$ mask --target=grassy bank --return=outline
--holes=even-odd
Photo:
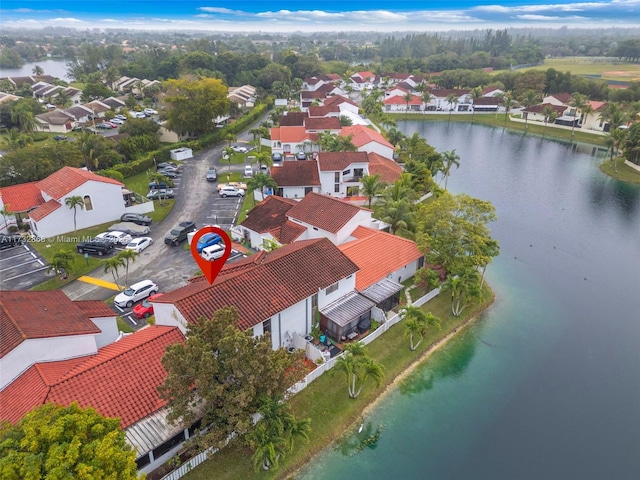
[[[585,132],[575,128],[573,138],[570,130],[566,129],[556,128],[552,125],[545,126],[543,123],[531,121],[526,124],[519,121],[514,121],[507,117],[505,122],[505,113],[491,114],[453,114],[449,115],[439,114],[411,114],[400,113],[398,114],[386,114],[398,121],[405,120],[432,121],[445,122],[470,123],[484,125],[518,131],[528,135],[585,143],[604,146],[605,142],[606,136]]]
[[[443,328],[439,331],[430,331],[416,351],[409,351],[409,341],[404,338],[404,326],[401,321],[367,347],[371,356],[384,365],[385,378],[380,389],[369,383],[356,400],[348,398],[344,373],[335,368],[327,372],[290,400],[296,418],[310,418],[312,430],[309,442],[298,443],[293,452],[283,459],[278,470],[266,472],[254,472],[251,460],[251,452],[235,443],[202,464],[183,478],[190,480],[202,480],[214,478],[218,480],[245,479],[269,479],[288,478],[315,455],[339,438],[361,418],[364,409],[371,406],[410,368],[416,365],[430,353],[437,344],[457,331],[473,319],[493,301],[493,293],[486,287],[484,300],[470,306],[459,319],[450,315],[450,296],[441,294],[422,308],[441,318]]]
[[[636,184],[640,184],[640,172],[639,172],[626,164],[623,157],[618,157],[616,160],[616,172],[608,159],[600,165],[600,170],[604,173],[621,181]]]

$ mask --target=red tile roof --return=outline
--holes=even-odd
[[[395,95],[395,96],[385,99],[383,102],[384,105],[407,105],[407,101],[406,101],[404,97],[399,95]],[[422,97],[415,95],[411,95],[411,99],[408,103],[410,105],[423,105]]]
[[[318,165],[316,160],[308,160],[306,161],[284,161],[280,167],[275,167],[271,169],[271,175],[273,179],[279,187],[296,186],[321,186],[318,169]]]
[[[359,207],[329,196],[318,194],[313,192],[308,194],[296,205],[290,209],[287,215],[291,219],[298,220],[335,234],[343,227],[357,214],[362,210],[367,210]]]
[[[298,202],[273,195],[270,195],[248,212],[246,217],[241,224],[244,227],[258,233],[265,233],[279,227],[287,221],[287,212]],[[286,164],[295,162],[283,162]],[[284,167],[279,167],[278,170]]]
[[[112,317],[114,316],[114,312],[102,301],[96,300],[87,300],[83,301],[79,300],[75,300],[73,303],[85,313],[89,318]]]
[[[66,166],[37,183],[38,187],[53,198],[59,200],[72,191],[88,181],[94,181],[124,186],[121,182],[110,178],[101,176],[87,170]]]
[[[304,126],[306,130],[340,130],[341,128],[340,119],[337,117],[313,117],[305,119]]]
[[[184,341],[184,337],[177,327],[150,326],[102,348],[94,355],[65,361],[35,364],[0,393],[0,419],[16,422],[28,411],[48,401],[65,406],[75,401],[83,408],[91,406],[104,416],[120,418],[121,427],[126,428],[163,407],[167,403],[159,397],[156,387],[164,382],[166,373],[161,361],[167,346]]]
[[[569,93],[557,93],[555,94],[549,95],[562,103],[568,105],[572,98],[571,94]]]
[[[52,199],[44,203],[29,213],[29,217],[33,219],[34,221],[38,221],[44,218],[51,213],[61,207],[61,204],[57,201]]]
[[[309,106],[308,111],[309,117],[324,117],[331,113],[340,113],[340,108],[336,105],[326,105],[324,106]]]
[[[324,101],[324,106],[329,106],[336,105],[338,106],[343,103],[347,103],[351,105],[355,106],[359,108],[359,105],[353,101],[340,95],[335,95],[330,97]]]
[[[302,91],[301,93],[301,97],[302,99],[309,100],[322,99],[326,97],[326,91],[322,89],[322,87],[314,91]],[[333,86],[330,87],[333,88]]]
[[[387,146],[393,149],[394,147],[378,132],[370,128],[360,125],[351,126],[343,127],[339,135],[347,137],[345,136],[353,135],[351,142],[358,148],[372,142],[376,142],[382,145]]]
[[[275,230],[272,234],[281,244],[288,244],[293,242],[297,240],[302,234],[306,232],[306,228],[303,226],[293,222],[288,219],[282,226]]]
[[[343,171],[345,168],[354,163],[369,163],[367,152],[318,152],[317,159],[320,171]]]
[[[279,123],[281,127],[286,126],[304,126],[304,121],[308,116],[307,112],[288,112],[286,115],[282,116]]]
[[[100,330],[88,317],[86,313],[66,296],[62,291],[0,291],[0,298],[0,359],[26,339],[41,338],[75,335],[98,334]]]
[[[0,188],[0,195],[4,204],[6,209],[12,212],[26,212],[45,202],[42,197],[40,188],[38,186],[38,182],[30,182],[22,184]]]
[[[376,153],[373,152],[368,154],[369,164],[369,175],[380,175],[380,180],[390,184],[395,182],[403,172],[403,169],[393,160],[384,157]]]
[[[318,137],[312,137],[311,134],[307,133],[303,126],[285,126],[283,127],[279,127],[271,128],[271,139],[281,141],[281,143],[286,143],[296,145],[302,143],[307,140],[312,140]]]
[[[357,72],[351,76],[358,76],[363,79],[373,79],[375,78],[375,74],[371,72],[367,71],[363,71],[361,72]]]
[[[399,269],[423,256],[413,241],[384,232],[365,227],[359,226],[352,235],[358,239],[338,246],[339,249],[360,268],[356,278],[356,289],[360,291],[376,283]]]
[[[212,286],[204,279],[197,279],[190,284],[165,294],[156,301],[160,303],[173,304],[189,323],[195,323],[203,316],[209,318],[219,309],[226,306],[233,306],[238,310],[240,317],[239,327],[244,330],[251,328],[291,306],[317,293],[321,289],[333,284],[356,272],[357,268],[328,238],[298,241],[269,252],[262,252],[224,267]]]

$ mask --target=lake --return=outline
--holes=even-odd
[[[382,478],[483,479],[639,479],[640,469],[640,187],[627,185],[603,175],[597,168],[605,153],[590,145],[577,145],[471,124],[400,121],[399,126],[407,136],[417,132],[439,151],[455,149],[461,160],[460,168],[452,171],[448,190],[491,201],[497,209],[498,221],[491,225],[494,237],[501,243],[501,253],[487,269],[487,278],[497,295],[496,302],[470,327],[434,355],[388,396],[364,420],[368,430],[384,426],[378,445],[353,455],[353,446],[364,437],[354,432],[338,445],[327,449],[299,475],[303,479]]]
[[[9,69],[9,68],[0,69],[0,77],[4,77],[13,76],[17,77],[24,76],[29,76],[33,75],[33,68],[37,65],[41,67],[44,71],[44,74],[50,75],[68,82],[72,80],[67,75],[66,60],[60,60],[48,59],[42,61],[26,63],[22,67]]]

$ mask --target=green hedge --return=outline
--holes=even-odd
[[[158,150],[151,151],[134,161],[112,166],[109,171],[103,170],[95,173],[107,176],[113,175],[113,172],[118,172],[126,178],[140,173],[145,172],[154,167],[154,158],[156,163],[165,162],[170,160],[170,151],[177,148],[190,148],[196,152],[215,145],[223,141],[226,135],[230,133],[236,135],[241,132],[258,119],[270,108],[273,102],[270,100],[265,103],[260,104],[255,107],[248,113],[232,124],[200,137],[197,139],[180,142],[160,147]]]

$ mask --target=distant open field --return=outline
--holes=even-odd
[[[517,71],[536,70],[545,70],[552,68],[562,72],[569,72],[576,75],[599,75],[601,79],[626,82],[631,81],[640,81],[640,64],[618,62],[615,58],[591,57],[566,57],[564,58],[554,58],[546,59],[543,65],[523,69]]]

